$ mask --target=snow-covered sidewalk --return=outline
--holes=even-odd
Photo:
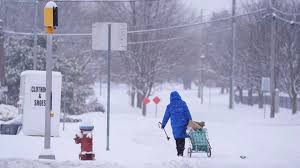
[[[168,88],[164,87],[156,92],[155,96],[159,96],[162,100],[158,107],[159,112],[157,119],[154,114],[155,107],[153,103],[148,105],[148,117],[142,117],[140,110],[129,108],[129,98],[126,94],[127,88],[122,86],[113,86],[112,91],[111,124],[110,151],[106,151],[106,118],[105,114],[99,113],[89,113],[78,117],[84,120],[88,119],[93,121],[95,125],[94,134],[94,151],[96,155],[96,161],[89,162],[83,162],[78,160],[78,154],[81,148],[74,143],[73,137],[78,131],[78,123],[74,124],[66,124],[65,132],[61,131],[61,136],[57,138],[52,138],[52,148],[55,153],[57,161],[43,161],[37,160],[38,156],[42,149],[43,145],[43,138],[19,135],[15,136],[0,135],[0,168],[18,168],[22,167],[45,168],[70,168],[82,167],[86,168],[135,167],[139,168],[143,167],[147,168],[164,167],[177,168],[182,167],[218,167],[239,168],[243,167],[278,168],[298,168],[300,164],[300,148],[296,147],[300,145],[300,116],[298,115],[292,117],[289,110],[281,110],[276,119],[272,120],[263,118],[263,110],[256,107],[250,107],[243,105],[236,105],[235,110],[228,110],[228,95],[220,95],[218,90],[212,88],[210,104],[208,100],[209,96],[208,89],[205,90],[205,102],[201,106],[196,90],[184,91],[176,86],[169,85]],[[212,158],[207,158],[206,154],[193,154],[192,158],[185,157],[181,158],[177,158],[174,140],[167,141],[163,133],[158,127],[157,123],[161,120],[165,107],[169,102],[169,91],[177,89],[190,108],[194,120],[202,120],[206,122],[212,150]],[[171,136],[171,129],[169,123],[167,127],[167,131]],[[247,156],[247,159],[240,159],[241,155]],[[105,95],[100,99],[105,101]],[[186,149],[189,144],[187,140]]]

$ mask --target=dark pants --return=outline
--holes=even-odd
[[[179,156],[183,156],[183,154],[185,147],[185,138],[178,138],[177,140],[176,138],[176,143],[177,155]]]

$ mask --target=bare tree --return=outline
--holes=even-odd
[[[143,99],[151,95],[154,86],[161,73],[163,73],[170,70],[177,62],[171,62],[179,59],[171,59],[177,57],[180,52],[177,53],[179,45],[183,43],[183,39],[182,41],[177,41],[170,43],[166,42],[146,43],[137,43],[129,46],[129,51],[125,54],[123,54],[124,62],[126,66],[127,75],[128,82],[133,89],[132,90],[137,92],[137,107],[142,108],[142,114],[146,116],[146,107],[143,103]],[[179,19],[184,17],[180,15],[183,9],[180,1],[172,1],[162,0],[164,1],[152,2],[144,2],[138,3],[134,6],[130,6],[136,8],[131,10],[135,15],[133,18],[135,30],[139,27],[146,29],[158,27],[162,27],[175,24]],[[131,35],[130,39],[137,41],[146,41],[173,37],[183,31],[175,30],[171,30],[167,31],[161,31],[144,33]],[[134,92],[132,95],[132,102],[134,99]]]

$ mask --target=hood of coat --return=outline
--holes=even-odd
[[[172,93],[171,91],[170,98],[170,102],[178,100],[181,100],[181,97],[177,91],[173,91]]]

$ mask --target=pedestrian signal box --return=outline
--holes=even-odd
[[[46,29],[46,32],[49,33],[54,33],[54,30],[57,28],[58,24],[58,9],[56,3],[52,1],[50,1],[45,5],[44,10],[44,25]]]

